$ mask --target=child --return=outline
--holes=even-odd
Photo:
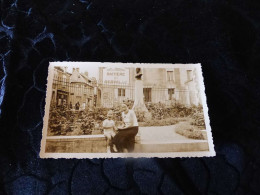
[[[113,112],[114,111],[110,110],[107,115],[107,120],[106,118],[103,122],[104,135],[107,139],[107,151],[109,152],[113,151],[111,152],[117,152],[115,145],[113,143],[113,139],[115,135],[115,132],[117,129],[115,125],[115,123],[112,118],[113,118]]]

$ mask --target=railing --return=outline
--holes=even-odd
[[[125,101],[134,101],[135,97],[135,85],[119,84],[111,84],[97,83],[94,85],[87,83],[71,83],[64,79],[54,79],[53,82],[52,104],[61,105],[65,105],[70,108],[77,109],[83,109],[88,106],[92,106],[113,107],[115,104],[124,102]],[[193,101],[190,99],[196,96],[196,92],[183,89],[180,90],[175,88],[165,88],[154,86],[143,86],[143,97],[145,102],[149,102],[156,103],[160,102],[166,104],[171,104],[178,103],[189,104]]]
[[[94,101],[94,86],[91,85],[87,83],[73,83],[66,81],[62,79],[55,79],[53,80],[52,89],[52,95],[51,102],[52,104],[61,105],[65,105],[70,108],[77,109],[88,106],[92,106],[95,102]]]

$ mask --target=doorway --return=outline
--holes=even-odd
[[[144,97],[144,101],[147,102],[151,102],[152,98],[151,93],[151,88],[145,88],[143,89]]]

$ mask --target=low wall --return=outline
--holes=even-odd
[[[104,135],[85,135],[81,136],[51,136],[47,137],[46,142],[45,152],[48,153],[105,153],[107,152],[106,139]],[[140,137],[138,134],[136,137],[136,143],[140,143]]]
[[[106,145],[106,138],[102,135],[92,135],[90,136],[62,136],[56,137],[58,136],[47,137],[46,141],[46,145],[45,150],[46,148],[46,153],[103,153],[107,152]]]
[[[46,153],[107,153],[106,142],[106,138],[102,135],[88,135],[86,136],[58,136],[60,137],[54,136],[48,137],[46,140]],[[135,152],[141,152],[139,153],[148,152],[156,153],[167,152],[181,152],[202,151],[209,151],[208,141],[204,140],[190,140],[186,142],[185,141],[166,143],[142,143],[138,134],[136,137]]]

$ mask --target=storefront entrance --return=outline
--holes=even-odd
[[[58,106],[63,105],[67,105],[68,101],[68,92],[60,91],[58,89],[57,94],[57,101],[56,101]]]

